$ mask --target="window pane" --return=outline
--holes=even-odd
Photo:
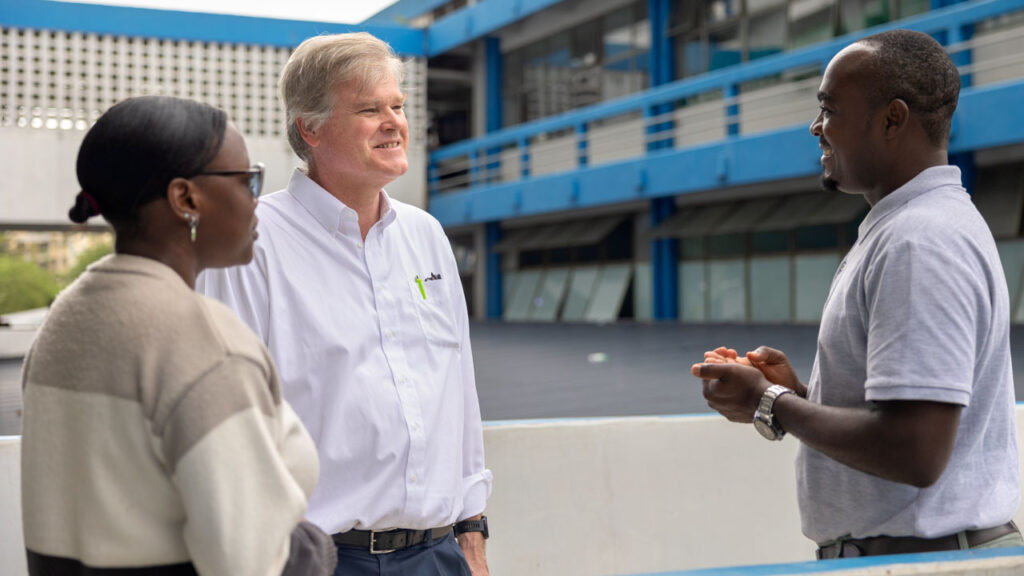
[[[890,18],[888,0],[843,0],[840,9],[840,29],[843,34],[860,30],[886,23]]]
[[[741,63],[742,58],[742,43],[740,38],[738,25],[733,25],[710,32],[708,43],[708,72]]]
[[[1022,270],[1024,270],[1024,240],[998,242],[997,247],[1007,283],[1011,307],[1020,300]],[[1022,308],[1018,308],[1017,314],[1014,318],[1015,323],[1021,321],[1020,314]]]
[[[733,256],[746,254],[746,234],[739,233],[737,234],[731,234],[712,236],[707,239],[708,245],[708,255],[713,257],[718,256]]]
[[[929,11],[931,8],[931,0],[897,0],[899,18],[904,18]]]
[[[750,265],[750,284],[751,320],[757,322],[773,322],[778,323],[791,321],[791,259],[787,256],[752,258]]]
[[[794,0],[789,6],[790,36],[790,48],[795,48],[827,40],[833,37],[832,16],[833,0]]]
[[[593,291],[600,270],[596,267],[581,267],[573,270],[566,299],[561,318],[564,321],[582,321],[585,313],[587,304]]]
[[[634,320],[651,320],[653,317],[653,305],[652,301],[653,293],[653,287],[652,268],[650,262],[636,262],[635,267],[633,294]]]
[[[789,246],[788,232],[753,232],[751,236],[752,252],[784,252],[788,250]]]
[[[588,304],[584,319],[591,322],[612,322],[618,318],[632,275],[632,267],[628,265],[610,265],[603,268],[597,282],[592,298]]]
[[[780,52],[785,49],[785,10],[774,10],[752,16],[749,21],[749,59],[753,60]]]
[[[535,296],[529,314],[530,320],[535,321],[554,322],[564,299],[569,271],[568,269],[553,269],[546,272]]]
[[[678,77],[683,78],[698,75],[706,71],[707,65],[706,47],[699,32],[677,39],[676,46],[676,72]]]
[[[742,322],[746,320],[746,271],[745,260],[730,260],[728,261],[711,261],[708,266],[709,276],[708,286],[710,298],[709,319],[713,321],[726,322]]]
[[[834,275],[839,262],[839,256],[835,254],[822,254],[818,255],[799,255],[794,258],[796,284],[795,288],[796,322],[815,323],[820,321],[823,307]]]
[[[509,321],[523,321],[527,320],[529,316],[529,312],[542,277],[542,271],[532,270],[519,273],[519,279],[515,288],[515,293],[511,296],[507,306],[504,312],[504,320]]]
[[[704,275],[705,264],[702,260],[695,262],[684,262],[679,265],[679,301],[680,319],[685,322],[702,322],[706,321],[705,300],[706,285]]]
[[[722,22],[734,18],[740,14],[740,0],[705,0],[704,7],[704,22],[711,23]]]
[[[977,208],[986,221],[996,239],[1017,237],[1021,227],[1021,217],[1024,206],[1024,191],[1021,164],[1009,164],[978,169],[975,188],[972,199]]]

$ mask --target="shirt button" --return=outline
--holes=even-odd
[[[363,248],[364,246],[365,245],[361,242],[359,242],[358,245],[359,248]]]
[[[417,476],[416,474],[412,474],[410,477],[410,481],[414,484],[417,480]]]
[[[395,337],[394,333],[392,330],[388,330],[386,333],[387,338],[392,339]]]

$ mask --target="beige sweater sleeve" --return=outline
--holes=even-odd
[[[189,388],[162,425],[165,457],[173,470],[173,481],[179,490],[185,512],[184,539],[197,571],[202,575],[278,576],[288,563],[294,532],[303,518],[307,503],[304,485],[317,478],[315,448],[284,402],[275,403],[269,389],[266,369],[249,359],[229,355],[226,360],[205,374]],[[307,565],[305,574],[327,574],[327,567]],[[304,551],[310,562],[316,563],[318,556]]]

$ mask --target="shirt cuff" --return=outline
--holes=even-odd
[[[468,477],[463,478],[463,509],[458,518],[459,521],[482,513],[486,506],[486,502],[490,495],[493,481],[493,476],[490,470],[485,469],[481,472]]]

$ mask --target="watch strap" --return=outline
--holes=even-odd
[[[488,524],[486,516],[482,516],[479,520],[464,520],[456,523],[454,527],[454,532],[456,536],[468,532],[481,532],[486,540],[489,536]]]

